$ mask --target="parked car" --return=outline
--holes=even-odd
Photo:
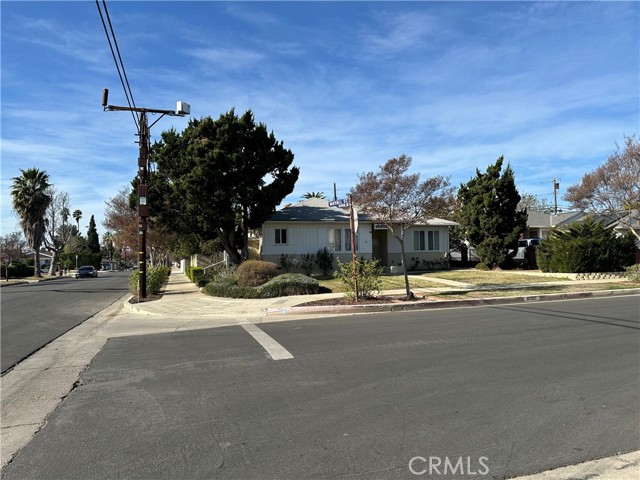
[[[527,257],[527,249],[530,247],[537,248],[540,243],[542,239],[540,238],[531,238],[529,239],[520,239],[518,242],[518,247],[516,252],[513,258],[515,262],[522,262],[526,263],[529,259]]]
[[[82,266],[77,269],[75,276],[77,278],[87,277],[94,278],[98,277],[98,271],[92,266]]]

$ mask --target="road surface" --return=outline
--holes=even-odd
[[[72,328],[103,309],[128,292],[129,272],[100,272],[98,278],[85,278],[77,279],[68,277],[24,285],[4,286],[0,289],[1,300],[1,369],[3,374],[20,361]]]
[[[112,339],[94,360],[79,385],[49,418],[47,424],[6,469],[6,480],[34,478],[265,479],[338,478],[342,479],[479,478],[501,479],[639,449],[638,425],[640,421],[640,330],[638,295],[612,298],[353,316],[254,325],[269,337],[252,336],[243,325],[215,329]],[[265,352],[275,347],[269,339],[292,355],[276,361]]]

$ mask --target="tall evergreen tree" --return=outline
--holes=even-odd
[[[95,220],[93,214],[90,219],[89,225],[87,233],[87,243],[89,250],[93,253],[98,253],[101,251],[99,241],[99,237],[97,232]]]
[[[40,278],[40,249],[43,242],[47,224],[45,216],[51,200],[48,190],[50,186],[48,174],[36,168],[21,170],[22,175],[13,178],[11,192],[13,208],[19,218],[19,222],[28,244],[33,249],[35,257],[34,275]]]
[[[527,227],[527,210],[518,211],[518,204],[521,198],[516,188],[513,171],[509,165],[502,171],[504,157],[500,156],[495,164],[488,167],[485,174],[476,169],[476,177],[461,186],[458,192],[458,220],[472,246],[476,248],[479,257],[488,267],[492,268],[505,265],[510,257],[509,250],[516,250],[518,237]]]
[[[160,225],[181,235],[197,234],[202,240],[218,239],[234,264],[240,263],[247,252],[249,229],[259,227],[274,211],[283,198],[292,192],[300,170],[292,164],[294,156],[262,123],[256,124],[252,112],[248,111],[239,118],[233,109],[215,121],[210,117],[191,120],[182,134],[172,130],[163,132],[161,141],[152,146],[151,160],[157,164],[157,170],[151,176],[150,213]]]

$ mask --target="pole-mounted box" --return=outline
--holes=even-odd
[[[182,101],[178,101],[176,107],[176,114],[181,115],[189,115],[190,113],[190,104],[187,103]]]

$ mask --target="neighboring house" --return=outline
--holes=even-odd
[[[329,207],[326,199],[310,198],[287,206],[277,212],[263,224],[260,251],[263,260],[278,263],[282,255],[297,257],[304,254],[313,254],[326,247],[343,262],[351,262],[351,234],[348,208]],[[405,250],[408,266],[421,269],[426,266],[445,265],[449,258],[449,227],[458,224],[442,219],[429,219],[423,223],[415,225],[405,232]],[[378,225],[367,216],[359,213],[356,240],[356,255],[369,260],[378,259],[382,266],[389,267],[401,265],[400,244],[383,225]]]
[[[576,221],[583,220],[587,214],[578,211],[554,214],[534,211],[528,211],[528,230],[524,233],[523,238],[527,239],[534,238],[546,238],[551,230],[551,229],[566,226]]]
[[[527,239],[534,238],[546,238],[552,228],[566,227],[572,223],[579,222],[592,215],[586,212],[578,211],[554,214],[532,211],[528,213],[528,230],[524,233],[523,238]],[[640,218],[637,210],[633,210],[629,212],[621,212],[616,215],[594,215],[595,222],[603,222],[605,227],[614,229],[618,234],[624,236],[630,231],[629,225],[633,226],[634,230],[640,231]]]
[[[40,261],[40,269],[48,271],[50,267],[52,259],[52,254],[43,252],[41,251],[39,255]],[[35,252],[31,251],[25,255],[25,259],[29,258],[34,259],[35,257]]]

